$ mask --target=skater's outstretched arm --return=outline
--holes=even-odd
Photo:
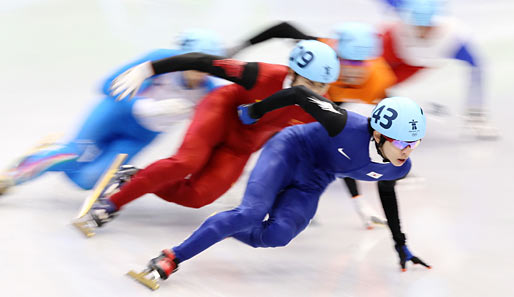
[[[399,218],[397,201],[395,191],[395,187],[396,181],[379,181],[378,184],[379,194],[381,201],[387,220],[388,224],[393,236],[393,240],[395,241],[395,248],[398,253],[400,259],[399,263],[403,272],[406,270],[406,262],[411,261],[415,264],[420,264],[430,269],[431,267],[420,259],[412,254],[407,247],[405,234],[401,230],[400,222]]]
[[[242,86],[247,89],[251,89],[255,84],[257,80],[259,69],[259,64],[255,62],[245,62],[222,57],[199,53],[189,53],[170,57],[153,62],[147,61],[129,69],[114,79],[110,89],[112,96],[118,97],[118,99],[130,98],[136,94],[144,81],[152,76],[170,72],[192,70],[204,72],[233,82]]]
[[[397,201],[396,197],[395,188],[396,181],[378,181],[378,189],[380,198],[388,224],[393,236],[395,243],[399,245],[405,245],[406,238],[403,232],[402,234],[399,217]]]
[[[287,38],[301,40],[314,40],[318,37],[311,36],[306,34],[298,29],[298,28],[287,22],[282,22],[278,24],[270,27],[250,38],[238,45],[232,48],[228,49],[228,56],[232,56],[245,48],[268,40],[274,38]]]
[[[250,62],[250,63],[237,60],[229,59],[222,57],[199,53],[191,53],[158,60],[152,63],[152,67],[155,74],[160,74],[170,72],[189,70],[195,70],[208,73],[215,76],[231,81],[242,86],[247,89],[251,89],[257,80],[258,68],[258,63],[254,62]]]
[[[327,131],[330,136],[334,136],[340,133],[343,129],[346,123],[347,117],[347,113],[345,109],[339,107],[331,101],[311,91],[307,88],[303,86],[297,86],[281,90],[261,101],[252,104],[239,106],[240,117],[243,123],[251,123],[251,120],[255,121],[260,118],[266,113],[276,109],[292,105],[298,105],[318,121]]]
[[[154,61],[162,59],[168,57],[176,55],[181,52],[173,49],[158,49],[153,51],[152,51],[117,69],[106,77],[101,85],[101,90],[105,95],[109,95],[110,91],[109,92],[110,86],[115,78],[127,70],[135,66],[147,61]],[[143,85],[139,90],[145,89],[146,85]]]

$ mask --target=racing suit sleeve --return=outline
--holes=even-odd
[[[162,59],[157,61],[152,62],[152,67],[154,71],[155,75],[171,72],[179,71],[194,70],[204,72],[214,76],[228,80],[242,86],[246,89],[250,89],[256,84],[259,72],[259,63],[253,62],[247,62],[231,59],[227,59],[223,57],[199,53],[189,53],[187,54],[179,55]]]
[[[393,240],[400,246],[405,245],[406,238],[404,233],[402,233],[400,224],[398,208],[395,190],[396,181],[385,181],[378,181],[378,189],[381,202],[389,227],[392,233]]]
[[[250,117],[257,119],[261,118],[264,114],[270,111],[287,106],[294,105],[298,105],[305,111],[318,121],[327,131],[329,135],[333,137],[341,132],[345,128],[347,117],[347,111],[339,107],[331,101],[311,91],[307,88],[303,86],[296,86],[279,91],[263,100],[249,105],[249,111]]]

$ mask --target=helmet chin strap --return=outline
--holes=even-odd
[[[375,146],[377,150],[377,153],[382,157],[384,162],[390,162],[390,160],[384,156],[383,151],[382,153],[382,148],[386,140],[383,135],[380,135],[380,142],[378,143],[375,141]],[[376,140],[374,138],[372,139]]]
[[[298,74],[297,73],[293,71],[293,73],[291,75],[291,86],[293,86],[296,81],[298,77]]]
[[[375,144],[375,148],[376,148],[378,154],[383,158],[383,162],[387,162],[391,163],[389,159],[385,157],[383,153],[382,152],[382,148],[384,144],[387,140],[385,138],[381,133],[380,136],[380,141],[377,143],[373,134],[375,130],[372,128],[371,123],[371,118],[368,118],[368,129],[369,133],[373,136],[372,138]]]

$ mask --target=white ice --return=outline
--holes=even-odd
[[[223,241],[184,264],[158,291],[152,292],[124,275],[129,269],[140,269],[162,249],[178,244],[210,214],[236,205],[241,197],[247,175],[227,194],[213,205],[197,210],[176,206],[149,195],[127,206],[118,219],[99,231],[95,238],[86,239],[70,225],[87,193],[76,188],[62,174],[48,174],[35,181],[19,187],[0,199],[0,296],[51,296],[55,297],[104,296],[354,296],[365,297],[513,296],[514,253],[513,146],[512,118],[514,90],[511,75],[514,64],[514,2],[506,0],[454,0],[450,11],[468,25],[486,65],[486,95],[494,124],[501,130],[502,138],[495,142],[479,142],[468,136],[459,119],[465,97],[466,69],[456,62],[425,73],[394,91],[424,103],[437,102],[448,107],[452,116],[430,118],[427,137],[413,155],[413,173],[419,182],[402,182],[397,189],[403,226],[411,251],[433,266],[432,270],[409,266],[407,272],[400,272],[390,233],[386,228],[364,229],[354,211],[346,189],[338,182],[333,183],[322,197],[315,224],[311,225],[286,248],[252,249],[232,239]],[[111,0],[17,0],[0,3],[0,89],[3,94],[0,104],[1,164],[6,165],[48,133],[61,132],[72,135],[93,105],[100,99],[96,89],[100,80],[113,69],[153,48],[170,46],[177,32],[188,27],[208,27],[219,32],[229,46],[278,20],[292,20],[312,34],[325,35],[337,21],[356,20],[378,23],[386,17],[379,1],[312,1],[132,0],[127,1]],[[292,42],[274,41],[250,50],[238,57],[243,59],[283,63]],[[143,166],[158,158],[170,155],[180,142],[183,126],[143,152],[135,161],[135,165]],[[367,202],[380,209],[374,183],[360,183]]]

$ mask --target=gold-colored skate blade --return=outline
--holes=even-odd
[[[80,231],[88,238],[89,238],[95,235],[94,229],[89,226],[87,221],[83,221],[76,220],[72,221],[73,226],[74,226]]]
[[[153,290],[157,290],[160,286],[157,281],[161,278],[157,278],[151,277],[153,278],[147,278],[146,276],[153,272],[148,270],[141,271],[143,272],[138,273],[132,270],[127,273],[128,277],[129,276],[140,283]]]

